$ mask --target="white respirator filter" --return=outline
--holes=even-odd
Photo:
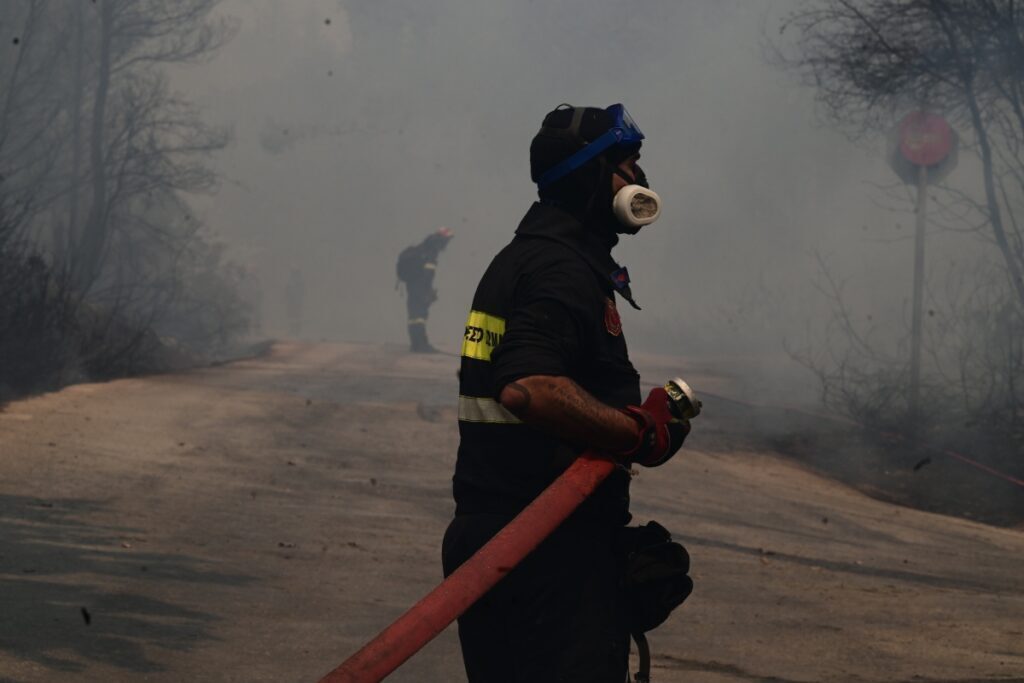
[[[636,229],[654,222],[661,214],[661,200],[659,195],[652,190],[633,183],[620,189],[613,198],[613,211],[619,223],[628,228]]]

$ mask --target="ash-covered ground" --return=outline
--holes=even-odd
[[[83,385],[8,405],[0,415],[0,597],[0,680],[22,683],[41,681],[313,681],[331,669],[440,581],[439,542],[452,511],[449,486],[457,441],[455,411],[457,358],[449,355],[411,356],[395,347],[281,343],[266,356],[194,372]],[[662,382],[671,369],[710,394],[685,452],[660,469],[640,471],[633,488],[635,521],[657,518],[691,550],[696,588],[691,599],[651,636],[656,682],[1024,681],[1024,533],[889,504],[813,472],[779,451],[770,430],[758,443],[763,424],[777,423],[775,408],[728,407],[726,398],[750,399],[732,378],[687,360],[640,356],[637,360],[646,383]],[[464,681],[454,628],[450,628],[388,680],[424,682]]]

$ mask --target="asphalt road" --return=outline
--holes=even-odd
[[[452,510],[449,488],[457,437],[454,407],[457,359],[449,355],[411,356],[397,349],[343,344],[277,344],[266,357],[180,374],[70,387],[60,392],[10,404],[0,412],[0,683],[40,681],[316,681],[440,580],[439,542]],[[710,400],[684,452],[663,468],[642,471],[633,483],[636,520],[658,519],[689,547],[696,592],[665,626],[651,634],[655,683],[845,681],[911,682],[1024,681],[1024,533],[886,504],[820,477],[777,455],[758,437],[764,415]],[[423,683],[465,680],[453,627],[388,679]],[[695,386],[726,395],[744,391],[710,369],[682,363],[681,371]],[[645,380],[662,381],[674,360],[639,358]]]

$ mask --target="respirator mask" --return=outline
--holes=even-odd
[[[623,232],[630,234],[635,234],[644,226],[651,224],[660,216],[662,203],[659,195],[650,188],[644,172],[637,166],[634,179],[628,176],[618,168],[613,171],[629,183],[617,191],[612,200],[612,211]]]

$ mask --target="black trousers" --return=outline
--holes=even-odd
[[[426,320],[429,314],[429,309],[434,300],[433,290],[409,284],[407,287],[407,312],[410,320],[419,319]]]
[[[629,635],[622,609],[621,586],[621,564],[613,552],[614,527],[577,522],[572,520],[558,530],[459,619],[459,636],[469,683],[623,683],[627,678]],[[442,552],[445,575],[449,575],[512,518],[500,515],[465,515],[454,518],[445,534]]]
[[[408,284],[407,291],[408,330],[410,341],[410,348],[414,351],[425,351],[431,348],[427,337],[426,326],[430,306],[433,301],[433,290]]]

